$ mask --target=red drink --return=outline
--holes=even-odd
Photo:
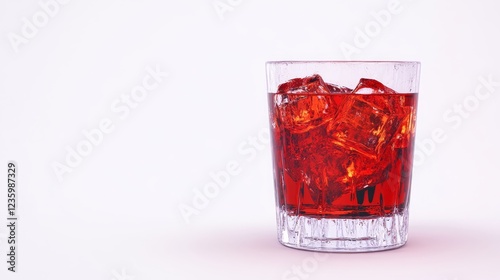
[[[349,218],[379,217],[403,211],[408,205],[410,188],[416,115],[417,94],[397,93],[374,80],[362,79],[353,92],[349,89],[324,83],[318,75],[301,79],[294,79],[280,86],[277,93],[269,94],[269,108],[272,126],[274,174],[278,207],[290,215],[306,215],[310,217]]]
[[[267,63],[268,102],[271,127],[276,210],[279,242],[288,247],[317,251],[352,252],[380,251],[404,246],[408,238],[410,189],[413,157],[420,63],[400,61],[274,61]],[[310,73],[318,73],[332,81],[352,88],[326,83],[320,75]],[[367,79],[362,77],[373,77],[377,79]]]

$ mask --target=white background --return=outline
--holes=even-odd
[[[454,1],[400,0],[386,19],[377,19],[392,1],[258,1],[254,0],[140,1],[66,1],[45,18],[39,1],[0,1],[0,164],[2,183],[0,194],[0,279],[371,279],[428,279],[433,280],[500,279],[497,268],[500,257],[499,189],[498,176],[500,149],[498,145],[500,86],[480,90],[482,101],[473,96],[482,78],[500,82],[500,54],[498,5],[496,1]],[[270,149],[265,137],[268,127],[264,63],[269,60],[348,60],[418,60],[422,65],[418,120],[419,165],[414,169],[409,242],[404,248],[380,253],[320,255],[286,248],[277,243]],[[7,272],[7,206],[6,165],[11,159],[18,163],[18,243],[16,273]],[[82,131],[96,130],[102,120],[111,120],[113,128],[60,182],[52,165],[65,164],[69,149],[74,149],[86,139]],[[192,206],[195,193],[214,181],[212,174],[221,174],[228,164],[238,164],[238,175],[230,176],[227,185],[186,222],[178,207]],[[111,108],[141,84],[149,68],[169,73],[126,115]],[[23,18],[40,26],[23,35],[27,23]],[[461,117],[455,110],[465,102],[468,109]],[[348,44],[356,51],[350,56],[341,49]],[[442,133],[438,143],[429,144],[434,133]],[[293,274],[292,268],[301,269],[301,274]]]

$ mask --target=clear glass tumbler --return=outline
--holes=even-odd
[[[276,61],[266,63],[275,189],[277,213],[278,239],[284,246],[315,251],[352,252],[377,251],[400,247],[406,243],[408,234],[408,209],[409,205],[420,67],[420,62],[386,61]]]

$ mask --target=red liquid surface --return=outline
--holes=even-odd
[[[417,94],[381,93],[364,94],[350,93],[327,94],[315,92],[297,93],[277,93],[269,94],[269,104],[273,149],[274,176],[278,206],[293,215],[304,214],[311,216],[338,218],[380,216],[392,214],[397,210],[402,211],[409,202],[416,114]]]

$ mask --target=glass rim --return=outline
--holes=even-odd
[[[421,65],[420,61],[384,60],[291,60],[284,61],[267,61],[265,65],[267,76],[267,91],[271,93],[275,92],[282,83],[293,79],[299,77],[311,76],[313,74],[320,74],[323,79],[336,81],[336,84],[342,84],[347,87],[354,88],[359,82],[359,78],[367,78],[374,79],[393,89],[397,92],[414,93],[418,93],[420,72]]]

